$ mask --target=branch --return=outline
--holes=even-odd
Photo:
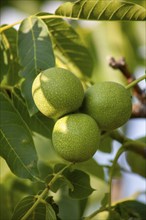
[[[123,57],[116,61],[115,58],[111,57],[109,60],[109,66],[113,68],[114,69],[119,69],[122,73],[127,79],[128,84],[135,80],[135,78],[130,72],[127,65],[124,57]],[[138,98],[141,103],[146,103],[146,96],[145,91],[144,91],[140,88],[138,84],[136,84],[136,86],[135,84],[133,88],[135,89],[133,90],[134,96],[136,96]]]
[[[122,144],[125,149],[126,152],[126,150],[128,151],[132,151],[140,155],[145,159],[146,159],[146,144],[143,142],[135,140],[130,139],[126,137],[118,131],[116,130],[110,132],[110,136],[115,140],[116,140]]]
[[[71,163],[67,165],[57,173],[55,174],[54,175],[54,176],[48,184],[46,188],[43,190],[41,194],[37,196],[37,200],[35,202],[25,214],[21,219],[21,220],[25,220],[30,216],[33,211],[41,201],[41,200],[45,198],[49,191],[51,186],[52,186],[57,179],[63,172],[63,171],[68,168],[73,164]]]
[[[126,63],[124,58],[123,57],[116,61],[115,58],[111,57],[109,60],[109,66],[113,68],[114,69],[119,69],[121,72],[127,79],[128,84],[126,88],[129,88],[133,83],[133,95],[137,97],[139,101],[139,104],[133,104],[132,111],[131,119],[132,118],[146,118],[146,90],[142,90],[139,86],[137,80],[137,83],[135,83],[136,81],[135,77],[131,74]],[[146,76],[144,74],[143,78],[144,80]]]
[[[146,105],[138,104],[133,104],[132,109],[132,113],[131,118],[146,118]]]

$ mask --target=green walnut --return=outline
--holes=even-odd
[[[94,119],[88,115],[80,113],[74,113],[76,114],[71,114],[63,117],[58,120],[55,124],[52,135],[52,140],[54,148],[59,155],[66,160],[72,162],[80,162],[85,161],[89,159],[94,155],[97,150],[99,146],[100,136],[100,131],[98,126]]]
[[[83,103],[82,108],[81,108],[84,113],[88,114],[94,118],[98,124],[101,130],[103,130],[107,131],[115,129],[121,126],[127,122],[131,115],[132,109],[132,107],[131,96],[129,92],[125,87],[118,83],[109,81],[107,81],[103,82],[97,83],[87,89]]]
[[[41,72],[42,73],[38,74],[33,83],[32,88],[32,95],[35,103],[38,109],[45,115],[50,118],[56,119],[68,113],[71,113],[77,110],[81,105],[83,100],[84,94],[83,86],[82,85],[79,79],[71,72],[65,69],[61,68],[54,67]]]

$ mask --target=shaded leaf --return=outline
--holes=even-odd
[[[58,177],[52,185],[51,183],[50,189],[54,192],[56,193],[58,190],[62,188],[62,187],[67,185],[69,189],[73,189],[73,186],[71,182],[66,177],[63,173],[68,171],[69,171],[69,168],[68,168],[64,170],[64,172],[58,176]],[[54,176],[55,174],[56,176],[56,173],[60,172],[62,169],[66,167],[66,164],[58,163],[56,165],[55,163],[54,170],[54,174],[52,173],[50,173],[46,179],[46,181],[47,183],[51,181],[51,180]]]
[[[34,204],[35,198],[34,196],[30,196],[23,198],[17,205],[15,209],[11,220],[16,220],[21,219],[24,215],[32,206]]]
[[[46,204],[46,216],[45,220],[57,220],[56,215],[51,205],[47,203]]]
[[[72,26],[62,19],[60,18],[47,18],[49,19],[44,19],[49,31],[51,34],[54,46],[54,51],[57,58],[64,64],[75,74],[78,76],[83,78],[87,76],[87,77],[91,77],[91,76],[93,69],[93,61],[91,56],[88,50],[83,43],[79,35],[74,29]],[[46,15],[50,15],[46,13],[41,13],[37,15],[39,16]]]
[[[61,219],[62,220],[81,220],[82,218],[81,212],[81,208],[80,204],[86,200],[87,199],[83,199],[81,200],[75,199],[75,200],[68,196],[66,192],[63,187],[63,190],[60,191],[61,195],[59,201],[57,203],[59,206],[59,216]]]
[[[113,178],[115,178],[116,179],[121,177],[121,168],[119,164],[117,162],[114,166],[113,175],[112,173]],[[104,167],[108,168],[108,174],[109,176],[112,168],[112,166],[108,166],[108,165]],[[113,161],[113,160],[108,161],[112,163],[113,166]]]
[[[1,106],[0,113],[0,120],[1,122],[0,127],[1,131],[0,136],[0,154],[6,161],[12,172],[18,176],[24,178],[28,178],[32,180],[34,179],[34,177],[38,175],[37,166],[37,156],[32,137],[32,135],[29,130],[29,129],[23,120],[20,115],[13,106],[9,99],[4,95],[1,92],[0,97]]]
[[[41,71],[49,68],[55,66],[55,60],[52,48],[52,44],[50,39],[48,30],[45,24],[42,20],[37,17],[33,16],[32,16],[23,20],[20,26],[18,33],[18,51],[19,55],[20,63],[23,68],[20,75],[27,79],[23,82],[22,87],[23,94],[26,100],[30,115],[32,115],[37,112],[37,109],[34,104],[32,97],[31,91],[32,83],[37,74]]]
[[[58,173],[59,172],[64,168],[66,167],[66,164],[61,163],[57,163],[56,165],[55,163],[54,169],[54,173]]]
[[[105,193],[104,197],[101,202],[102,207],[104,207],[108,204],[109,200],[109,193]]]
[[[53,174],[53,171],[52,167],[42,161],[39,161],[38,163],[38,167],[40,175],[41,178],[44,179],[49,175]],[[46,181],[47,183],[49,182],[47,181]]]
[[[133,172],[140,175],[145,178],[146,178],[146,159],[141,156],[138,154],[131,151],[127,151],[129,152],[126,152],[126,159],[132,171]]]
[[[127,220],[131,219],[138,220],[145,220],[145,216],[146,204],[141,203],[141,202],[136,201],[132,200],[134,201],[125,201],[117,204],[114,209],[116,212],[120,214],[121,218],[122,219]]]
[[[100,141],[99,150],[103,152],[110,153],[112,149],[112,139],[109,135],[105,135],[107,136],[102,137]]]
[[[80,217],[79,219],[82,219],[83,217],[84,212],[86,209],[88,201],[88,198],[84,198],[86,199],[77,200],[79,201],[79,205]]]
[[[90,178],[88,174],[80,170],[74,170],[72,171],[66,173],[68,174],[65,174],[66,178],[70,181],[73,186],[73,189],[69,189],[69,196],[73,198],[80,199],[82,199],[87,197],[95,190],[91,188],[90,183]]]
[[[0,184],[0,215],[1,219],[2,219],[6,220],[4,219],[10,220],[11,212],[10,206],[9,202],[10,204],[9,198],[9,194],[4,185]]]
[[[108,218],[106,219],[108,220],[112,220],[110,219],[115,220],[123,220],[120,215],[119,213],[114,210],[112,210],[109,214]],[[125,218],[124,220],[126,220]],[[128,219],[127,218],[127,220],[128,220]]]
[[[66,178],[62,176],[63,177],[59,176],[61,177],[57,177],[59,178],[57,179],[56,180],[50,187],[51,191],[55,193],[64,186],[68,185],[70,188],[73,188],[70,182],[69,181],[68,182]]]
[[[27,219],[30,220],[34,219],[37,220],[56,220],[56,215],[51,205],[44,201],[44,203],[39,203]],[[36,199],[34,196],[27,196],[20,201],[16,207],[12,217],[12,220],[20,220],[27,212],[33,205],[35,203]]]
[[[98,164],[97,161],[95,161],[92,157],[90,160],[80,163],[80,166],[77,164],[74,165],[74,168],[79,169],[86,172],[90,175],[90,174],[101,179],[104,179],[104,174],[103,167]]]
[[[12,93],[12,97],[13,103],[15,107],[20,114],[23,119],[27,124],[31,130],[44,136],[47,138],[51,139],[53,126],[54,125],[54,121],[48,118],[39,112],[34,115],[31,118],[30,116],[26,106],[25,101],[21,95],[20,90],[16,88],[14,88],[14,92]]]
[[[72,18],[84,19],[89,20],[138,20],[143,21],[141,20],[146,20],[146,9],[140,5],[129,2],[126,2],[122,0],[121,1],[117,0],[79,0],[73,3],[69,2],[67,2],[63,4],[57,9],[55,13],[58,15],[67,17]]]
[[[146,136],[145,136],[143,137],[142,137],[136,140],[146,143]]]
[[[51,205],[56,214],[57,218],[57,220],[59,220],[58,213],[59,215],[59,207],[55,202],[52,196],[50,196],[46,198],[45,201]]]

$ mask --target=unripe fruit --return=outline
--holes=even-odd
[[[97,150],[99,145],[100,137],[100,131],[95,120],[88,115],[80,113],[76,113],[78,114],[72,114],[65,116],[57,121],[54,127],[52,137],[52,141],[55,149],[61,157],[68,161],[75,162],[80,162],[85,161],[91,158]]]
[[[41,72],[35,79],[32,86],[32,93],[34,101],[37,107],[42,113],[48,117],[55,119],[56,119],[68,113],[70,113],[77,110],[81,105],[83,100],[84,95],[84,91],[82,85],[80,81],[74,74],[69,71],[65,69],[59,68],[54,67]]]
[[[88,114],[94,118],[101,129],[102,130],[112,130],[117,128],[121,126],[125,123],[127,122],[131,115],[132,108],[131,97],[129,91],[125,89],[125,87],[118,83],[114,82],[107,81],[105,82],[97,83],[89,88],[87,89],[83,103],[82,110],[84,112]]]

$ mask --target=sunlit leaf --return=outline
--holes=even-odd
[[[54,124],[53,120],[50,119],[43,115],[39,112],[34,115],[31,118],[27,109],[27,107],[24,100],[21,95],[20,90],[15,88],[13,94],[12,92],[12,97],[13,103],[15,107],[20,114],[23,119],[27,124],[31,130],[44,136],[47,138],[51,139],[53,126]]]
[[[26,100],[30,115],[32,115],[37,112],[37,108],[35,106],[32,98],[31,91],[32,83],[37,74],[41,71],[49,68],[55,66],[55,60],[52,48],[52,44],[50,39],[48,30],[45,24],[42,20],[37,17],[33,16],[32,16],[23,20],[20,26],[18,33],[18,51],[20,62],[20,63],[23,68],[20,75],[26,78],[22,85],[22,88],[23,94]]]
[[[117,0],[79,0],[73,3],[69,2],[67,2],[62,5],[56,10],[56,14],[59,15],[67,17],[74,18],[90,20],[138,20],[143,21],[141,20],[146,20],[146,9],[140,5],[129,2],[122,0],[121,1]]]
[[[0,127],[1,131],[0,136],[0,154],[6,161],[10,168],[13,173],[20,177],[24,178],[28,178],[32,180],[34,179],[34,176],[38,175],[37,166],[37,156],[33,141],[32,136],[29,129],[19,114],[13,106],[11,102],[6,96],[1,93],[0,96],[1,107],[0,110],[0,122],[1,120]]]
[[[83,43],[79,35],[71,25],[62,19],[60,18],[49,18],[49,14],[45,13],[40,13],[39,16],[46,15],[48,15],[48,19],[43,19],[46,24],[51,34],[54,46],[54,51],[57,58],[64,64],[73,72],[78,76],[83,78],[87,76],[87,77],[91,77],[93,69],[93,61],[91,55],[86,47]]]
[[[7,40],[4,34],[1,34],[0,37],[1,44],[0,45],[0,58],[1,62],[0,75],[0,83],[4,78],[4,77],[8,72],[10,67],[9,65],[10,59],[10,55],[9,46],[7,42]]]
[[[3,84],[14,85],[18,83],[20,79],[18,72],[19,72],[20,68],[20,66],[18,62],[17,49],[17,32],[14,28],[10,28],[6,30],[1,34],[1,39],[2,43],[1,46],[3,53],[0,55],[2,56],[1,63],[1,77],[4,76],[5,76],[3,82],[2,82]]]

